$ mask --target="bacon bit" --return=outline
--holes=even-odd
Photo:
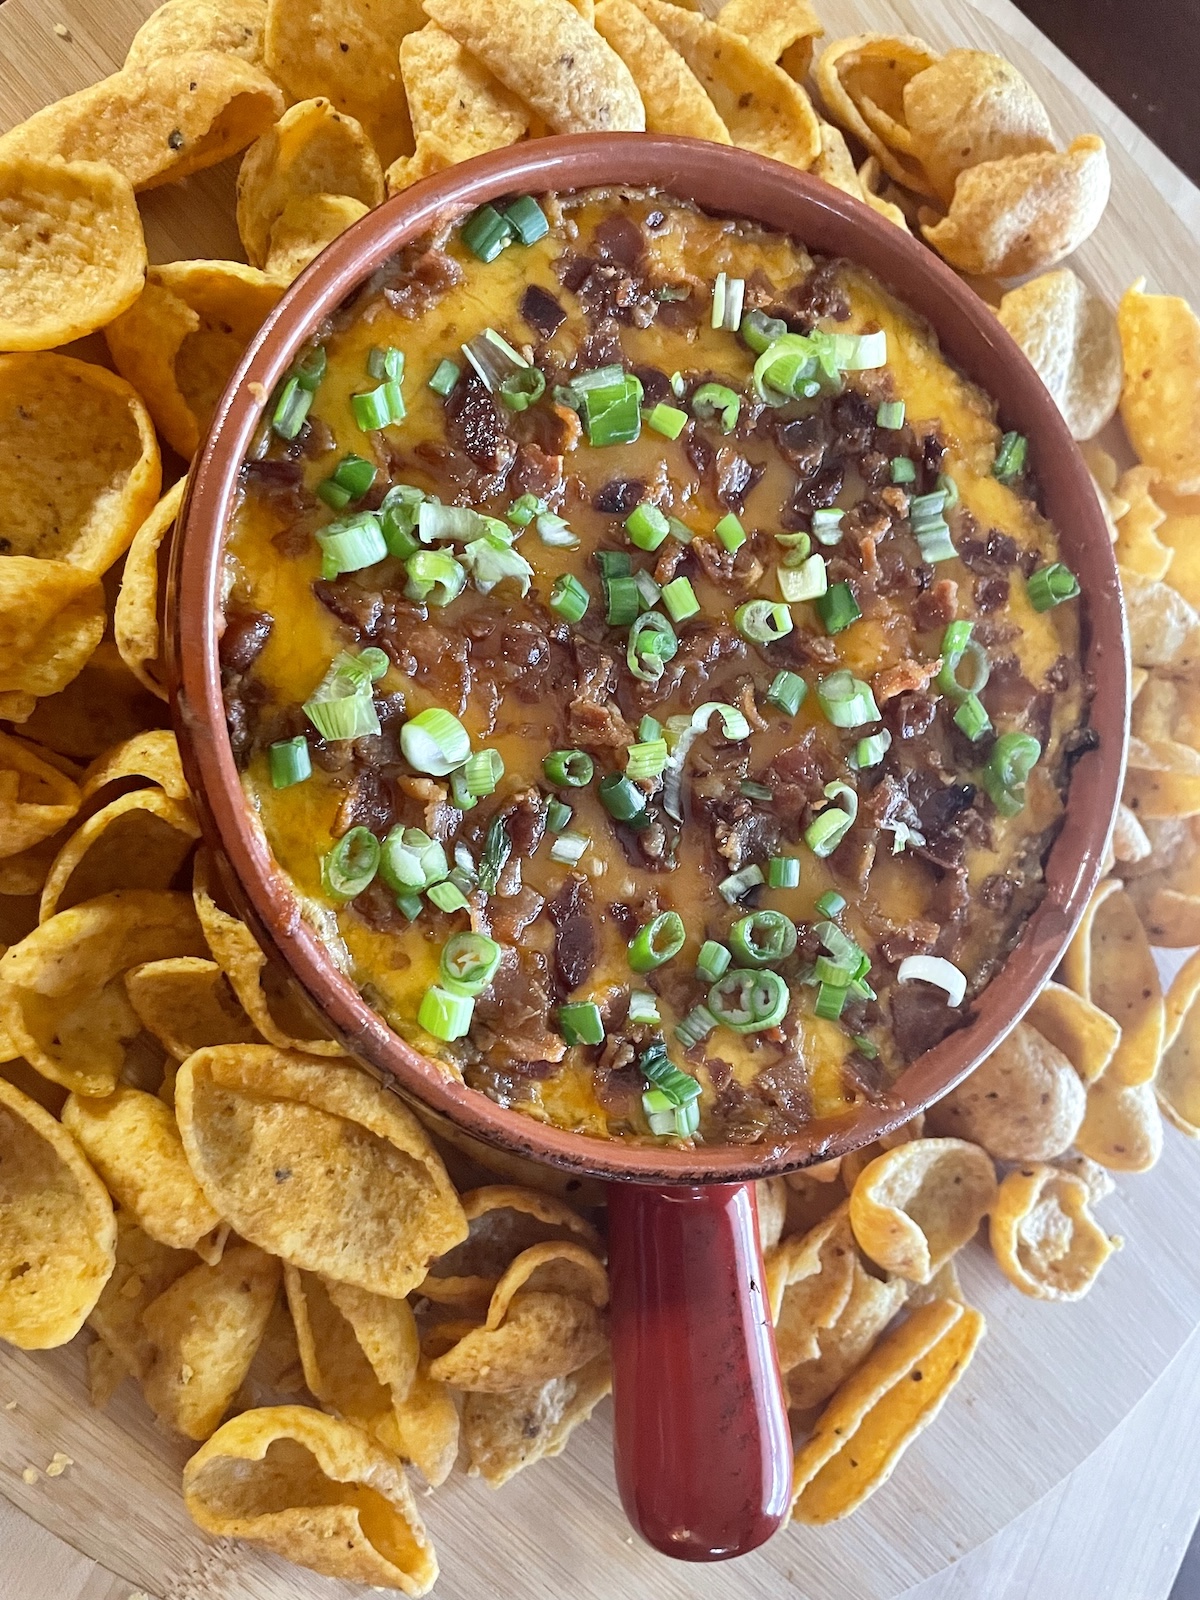
[[[877,703],[881,705],[902,693],[923,690],[941,669],[942,661],[940,656],[931,662],[919,662],[911,659],[901,662],[895,667],[877,673],[871,683]]]
[[[569,407],[556,404],[550,408],[563,424],[565,433],[562,445],[562,454],[576,448],[582,435],[582,426],[578,414]]]
[[[397,780],[397,787],[404,793],[417,800],[425,802],[424,820],[429,837],[439,839],[438,826],[444,826],[443,810],[447,805],[447,792],[443,787],[424,777],[402,777]],[[444,840],[445,834],[440,836]]]
[[[947,626],[954,620],[956,612],[958,585],[954,579],[946,578],[937,581],[917,598],[914,607],[914,623],[919,630],[928,630]]]
[[[739,694],[737,703],[751,727],[757,731],[765,731],[769,725],[758,710],[752,682],[747,681],[743,686]]]
[[[876,541],[874,537],[868,536],[863,539],[859,548],[864,575],[872,576],[880,571],[876,551]]]

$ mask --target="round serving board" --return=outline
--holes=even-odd
[[[436,1593],[444,1600],[471,1600],[500,1591],[532,1600],[616,1600],[633,1592],[643,1600],[724,1600],[733,1582],[745,1600],[803,1594],[807,1600],[889,1600],[987,1540],[1074,1470],[1143,1396],[1200,1321],[1200,1266],[1188,1221],[1200,1181],[1200,1151],[1169,1129],[1162,1161],[1149,1175],[1127,1178],[1099,1210],[1103,1225],[1126,1240],[1090,1295],[1078,1305],[1043,1305],[1009,1288],[980,1243],[963,1252],[961,1274],[966,1294],[988,1316],[988,1337],[940,1418],[909,1450],[891,1482],[848,1522],[822,1529],[792,1528],[734,1568],[680,1567],[636,1543],[622,1516],[612,1477],[610,1416],[606,1402],[559,1459],[529,1468],[498,1493],[460,1475],[421,1503],[443,1567]],[[314,1576],[247,1547],[210,1540],[188,1521],[179,1494],[179,1474],[190,1447],[160,1431],[132,1384],[125,1384],[104,1414],[90,1408],[82,1343],[37,1355],[0,1347],[0,1490],[20,1508],[84,1554],[158,1600],[332,1600],[364,1591]],[[870,30],[917,33],[937,46],[995,48],[1015,62],[1041,92],[1062,141],[1092,130],[1107,136],[1113,170],[1113,199],[1100,229],[1073,264],[1111,300],[1143,273],[1152,288],[1200,297],[1200,194],[1005,0],[816,0],[830,38]],[[0,130],[114,69],[153,0],[5,0],[0,12]],[[151,259],[239,256],[232,201],[236,161],[142,197]],[[73,1463],[52,1479],[43,1471],[59,1452]]]

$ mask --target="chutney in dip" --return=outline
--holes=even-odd
[[[623,1139],[755,1143],[881,1096],[902,1067],[963,1024],[1044,892],[1043,862],[1061,823],[1073,757],[1090,744],[1076,583],[1039,508],[1028,442],[998,425],[994,403],[942,355],[933,331],[864,268],[811,256],[797,240],[649,191],[605,189],[488,205],[396,254],[312,337],[267,406],[228,530],[221,657],[228,727],[250,807],[332,958],[396,1032],[495,1101],[577,1132]]]

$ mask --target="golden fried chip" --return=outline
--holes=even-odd
[[[152,959],[201,953],[204,944],[188,897],[180,893],[122,889],[59,913],[0,957],[0,1019],[22,1055],[47,1077],[78,1094],[93,1096],[112,1094],[125,1063],[127,1046],[142,1031],[123,990],[122,974],[128,967]]]
[[[66,561],[88,572],[100,575],[122,554],[157,497],[161,481],[161,460],[150,417],[138,394],[122,378],[104,368],[53,353],[0,355],[0,531],[8,554]]]
[[[120,172],[137,191],[173,182],[225,159],[258,137],[283,112],[281,91],[261,69],[235,55],[199,51],[157,58],[104,79],[41,110],[0,138],[0,160],[17,155],[77,162],[105,163]]]
[[[183,1489],[186,1508],[201,1528],[217,1536],[254,1540],[294,1562],[328,1576],[402,1591],[411,1597],[427,1595],[437,1578],[437,1561],[402,1468],[358,1428],[308,1407],[280,1406],[249,1411],[228,1421],[184,1467]]]
[[[840,129],[822,119],[820,124],[821,150],[809,171],[817,177],[857,199],[866,200],[866,195],[844,136]]]
[[[1166,514],[1165,520],[1156,530],[1158,540],[1173,552],[1170,571],[1172,585],[1193,608],[1200,608],[1200,498],[1178,498],[1158,487],[1155,495]]]
[[[385,1295],[402,1296],[419,1284],[430,1260],[465,1238],[468,1226],[462,1208],[426,1135],[401,1101],[353,1065],[310,1059],[266,1046],[234,1045],[199,1050],[180,1067],[176,1083],[176,1111],[187,1157],[212,1205],[244,1236],[293,1264]]]
[[[61,1121],[74,1135],[119,1205],[128,1212],[150,1238],[177,1249],[191,1249],[210,1264],[219,1259],[225,1238],[217,1238],[222,1219],[206,1200],[187,1163],[175,1119],[169,1107],[154,1095],[120,1085],[112,1095],[99,1099],[69,1097]]]
[[[793,1236],[764,1256],[767,1297],[776,1330],[776,1347],[781,1371],[786,1373],[792,1368],[819,1356],[819,1333],[835,1325],[850,1297],[858,1255],[848,1216],[848,1205],[844,1203],[804,1236]]]
[[[553,132],[644,131],[645,115],[635,82],[622,59],[567,0],[428,0],[424,10],[488,67],[509,90],[544,119]]]
[[[52,863],[41,894],[40,919],[43,923],[58,912],[118,889],[167,889],[172,886],[200,833],[190,803],[173,801],[158,789],[146,788],[123,795],[93,814],[69,836]]]
[[[1152,848],[1142,823],[1128,805],[1121,803],[1114,822],[1111,844],[1114,863],[1132,864],[1149,856]]]
[[[289,202],[327,194],[354,197],[368,208],[380,203],[384,194],[383,177],[377,154],[359,123],[351,116],[336,109],[327,98],[314,98],[292,105],[275,126],[254,143],[243,157],[238,176],[237,215],[238,230],[252,267],[265,267],[270,247],[271,230]]]
[[[1173,1125],[1192,1138],[1200,1137],[1200,1006],[1196,1003],[1200,990],[1200,952],[1196,952],[1178,972],[1168,993],[1168,1030],[1167,1045],[1156,1082],[1156,1091],[1161,1110]]]
[[[1153,820],[1200,815],[1200,750],[1175,740],[1149,741],[1135,737],[1130,740],[1128,766],[1123,798],[1140,820]]]
[[[817,1354],[791,1369],[784,1380],[789,1405],[792,1409],[804,1411],[824,1403],[850,1373],[856,1370],[907,1298],[911,1288],[903,1278],[891,1277],[882,1280],[867,1273],[855,1253],[850,1294],[843,1309],[830,1328],[816,1331]]]
[[[43,1077],[27,1062],[13,1052],[4,1035],[0,1032],[0,1077],[41,1106],[53,1116],[60,1117],[62,1108],[67,1098],[67,1091]]]
[[[760,1247],[765,1252],[778,1245],[787,1219],[788,1189],[782,1177],[757,1180],[755,1184],[755,1199]]]
[[[1107,1236],[1090,1213],[1088,1188],[1083,1179],[1044,1164],[1013,1169],[1002,1181],[989,1225],[991,1249],[1002,1271],[1022,1293],[1035,1298],[1062,1301],[1078,1300],[1090,1289],[1105,1261],[1123,1241]]]
[[[949,206],[960,174],[970,168],[1001,158],[1054,150],[1053,130],[1041,100],[1014,65],[999,55],[976,50],[954,49],[908,80],[902,92],[903,121],[911,137],[911,153],[918,159],[935,193]]]
[[[681,55],[703,87],[735,144],[801,169],[810,168],[821,151],[820,122],[805,91],[786,72],[763,59],[739,34],[731,33],[702,16],[661,0],[636,0],[640,9]]]
[[[0,1081],[0,1337],[22,1349],[44,1349],[67,1343],[79,1330],[114,1268],[117,1229],[109,1196],[71,1135],[46,1111],[4,1079]]]
[[[150,268],[142,295],[135,304],[104,331],[114,364],[142,394],[159,430],[178,453],[189,459],[197,448],[217,402],[245,348],[282,293],[282,284],[255,269],[232,261],[177,261]]]
[[[140,1380],[149,1368],[154,1352],[143,1324],[144,1310],[177,1280],[198,1265],[193,1252],[173,1249],[149,1238],[124,1212],[117,1217],[116,1265],[87,1321],[124,1371]]]
[[[1100,137],[1089,135],[1075,139],[1066,151],[1007,157],[970,168],[960,176],[947,218],[923,228],[924,236],[951,265],[968,274],[1006,278],[1044,271],[1077,249],[1094,232],[1107,203],[1111,181],[1106,148]]]
[[[81,791],[85,800],[91,800],[102,792],[119,785],[122,793],[131,783],[139,786],[144,781],[159,786],[173,801],[189,800],[189,791],[184,777],[175,735],[170,729],[153,729],[137,733],[97,755],[85,772],[81,784]],[[105,794],[105,801],[116,796]]]
[[[367,213],[368,208],[360,201],[344,195],[322,194],[289,200],[271,228],[269,249],[263,269],[269,277],[289,284],[329,244],[350,226]]]
[[[389,197],[399,193],[422,179],[456,164],[458,157],[458,145],[430,131],[416,135],[413,154],[399,158],[388,167],[385,174],[385,181]]]
[[[999,319],[1023,350],[1055,400],[1074,438],[1085,441],[1098,433],[1115,415],[1122,385],[1122,354],[1115,319],[1107,304],[1067,267],[1042,275],[1003,295],[999,308]]]
[[[233,1404],[233,1409],[238,1412],[264,1406],[290,1403],[307,1392],[302,1362],[295,1328],[285,1294],[276,1298],[262,1338],[245,1379]]]
[[[938,61],[937,51],[917,37],[869,33],[837,40],[822,51],[813,73],[822,99],[833,120],[862,143],[891,177],[911,190],[930,196],[933,191],[919,163],[901,148],[905,142],[903,98],[905,84]]]
[[[514,1185],[489,1185],[462,1194],[463,1210],[469,1224],[469,1235],[462,1243],[434,1261],[418,1292],[437,1303],[487,1306],[503,1274],[515,1258],[535,1244],[557,1241],[581,1241],[600,1258],[603,1254],[603,1244],[595,1229],[567,1204],[552,1195]]]
[[[887,1480],[907,1446],[931,1422],[968,1365],[986,1327],[981,1313],[954,1300],[935,1300],[919,1308],[872,1351],[858,1371],[843,1384],[817,1422],[810,1437],[797,1454],[794,1471],[793,1519],[819,1525],[848,1515]]]
[[[1162,1148],[1162,1123],[1152,1084],[1122,1085],[1108,1072],[1088,1087],[1087,1111],[1075,1144],[1081,1152],[1106,1168],[1119,1171],[1140,1172],[1148,1170],[1159,1160]]]
[[[881,1267],[918,1283],[928,1282],[933,1273],[972,1237],[995,1199],[996,1177],[990,1157],[977,1146],[958,1139],[919,1139],[906,1142],[873,1159],[856,1180],[850,1198],[850,1221],[860,1249]]]
[[[1103,1167],[1087,1156],[1077,1153],[1059,1159],[1053,1163],[1054,1168],[1078,1178],[1084,1185],[1090,1205],[1096,1205],[1113,1192],[1116,1186],[1111,1174]]]
[[[998,1161],[1047,1161],[1071,1147],[1085,1111],[1085,1086],[1068,1058],[1030,1024],[1019,1023],[967,1079],[930,1109],[927,1119],[931,1132],[976,1142]]]
[[[168,718],[167,708],[144,688],[127,669],[113,641],[103,638],[79,673],[58,693],[38,700],[23,724],[21,731],[54,753],[89,761],[113,745],[147,729],[161,728]]]
[[[1121,584],[1128,619],[1133,665],[1163,672],[1169,676],[1191,677],[1200,670],[1200,615],[1170,584],[1145,579],[1136,573],[1121,571]]]
[[[725,0],[715,19],[723,29],[742,35],[766,61],[780,64],[797,82],[805,79],[811,66],[816,40],[824,34],[825,30],[810,0]]]
[[[95,162],[65,162],[20,152],[5,155],[0,148],[0,348],[9,351],[42,351],[94,332],[130,306],[140,292],[146,268],[146,249],[136,202],[130,182],[111,167]]]
[[[73,819],[81,803],[79,786],[47,760],[38,746],[0,731],[0,858],[13,857],[50,838]]]
[[[469,1454],[469,1473],[482,1476],[492,1488],[499,1488],[526,1465],[561,1454],[573,1429],[589,1418],[596,1404],[611,1391],[611,1371],[607,1351],[571,1374],[537,1385],[501,1393],[470,1392],[464,1397],[462,1431]]]
[[[180,479],[159,501],[134,536],[126,558],[113,617],[114,638],[122,659],[137,679],[159,699],[167,700],[167,669],[161,657],[162,636],[161,619],[164,586],[162,579],[170,547],[170,539],[181,504],[186,480]]]
[[[1165,1011],[1160,977],[1147,937],[1134,905],[1118,879],[1107,879],[1099,885],[1063,960],[1063,973],[1069,986],[1104,1011],[1121,1027],[1121,1036],[1104,1076],[1111,1083],[1131,1087],[1152,1081],[1162,1050],[1165,1025]]]
[[[886,175],[875,157],[867,157],[858,170],[858,178],[864,199],[869,206],[887,219],[908,231],[919,210],[912,198]]]
[[[1144,279],[1137,280],[1123,296],[1118,309],[1118,325],[1124,353],[1125,381],[1121,399],[1121,417],[1137,454],[1173,492],[1183,495],[1200,494],[1200,319],[1184,298],[1144,293]]]
[[[1125,471],[1117,485],[1115,494],[1125,502],[1126,510],[1117,519],[1116,556],[1121,568],[1150,580],[1159,580],[1165,577],[1172,563],[1173,550],[1158,538],[1157,530],[1166,519],[1166,514],[1151,496],[1154,474],[1151,468],[1140,465]]]
[[[1195,749],[1200,747],[1200,683],[1147,673],[1141,691],[1134,700],[1132,730],[1135,737],[1152,744],[1165,741],[1178,741]]]
[[[165,0],[145,21],[134,36],[124,62],[125,69],[144,67],[154,60],[199,51],[233,54],[260,68],[263,63],[263,36],[266,14],[266,0]]]
[[[464,1193],[479,1186],[494,1186],[498,1177],[505,1184],[531,1189],[566,1200],[571,1206],[594,1207],[606,1204],[605,1187],[599,1180],[577,1176],[487,1144],[440,1118],[430,1116],[426,1123],[458,1189]]]
[[[142,964],[125,973],[125,990],[139,1022],[178,1061],[183,1061],[196,1050],[210,1046],[261,1042],[260,1036],[238,1002],[224,974],[215,962],[195,957],[183,957]]]
[[[600,0],[596,10],[595,26],[627,66],[635,82],[645,110],[646,132],[689,135],[724,144],[732,143],[729,132],[704,87],[679,52],[631,0]]]
[[[419,141],[422,134],[435,134],[456,150],[458,160],[516,142],[530,129],[531,112],[451,34],[432,21],[406,36],[400,47],[400,64],[414,130]]]
[[[1093,1082],[1105,1072],[1120,1041],[1121,1029],[1117,1022],[1084,996],[1058,982],[1048,982],[1039,992],[1026,1015],[1028,1023],[1069,1061],[1085,1085]]]
[[[0,592],[0,695],[47,696],[58,693],[81,671],[103,636],[106,618],[105,594],[99,578],[65,561],[16,555],[4,557],[4,583]]]

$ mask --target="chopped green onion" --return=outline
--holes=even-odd
[[[966,696],[955,712],[953,721],[972,742],[978,742],[992,727],[988,713],[976,695],[972,693]]]
[[[878,733],[859,740],[852,755],[848,758],[849,764],[854,770],[867,770],[879,764],[884,758],[892,742],[891,733],[885,729]]]
[[[879,428],[887,430],[898,430],[903,426],[905,418],[905,402],[901,400],[883,402],[878,408],[876,416],[876,424]]]
[[[1016,816],[1024,807],[1026,799],[1026,779],[1043,752],[1039,741],[1031,735],[1020,732],[1009,732],[998,736],[981,776],[983,787],[1002,816]]]
[[[579,749],[553,751],[543,759],[543,771],[548,781],[556,786],[577,788],[584,787],[591,782],[594,772],[594,762],[589,754]]]
[[[606,622],[611,626],[625,626],[635,621],[641,611],[640,594],[633,577],[613,577],[604,583],[606,598]]]
[[[541,398],[545,391],[546,385],[544,374],[535,366],[526,366],[504,376],[499,383],[498,390],[502,403],[515,412],[522,412]]]
[[[464,244],[481,262],[490,263],[513,241],[515,231],[512,223],[488,203],[477,208],[462,226],[461,237]]]
[[[463,1037],[470,1028],[475,1003],[472,997],[452,994],[438,985],[432,985],[422,998],[417,1015],[418,1024],[434,1037],[447,1042]]]
[[[635,972],[646,972],[654,970],[679,954],[686,940],[686,933],[683,921],[676,911],[662,912],[640,928],[628,948],[629,965]]]
[[[402,483],[389,489],[380,505],[378,513],[389,554],[404,561],[419,548],[419,541],[414,532],[419,516],[419,509],[425,498],[423,491]]]
[[[729,967],[732,959],[730,951],[722,943],[709,939],[702,944],[696,963],[696,974],[698,978],[710,984],[720,978]]]
[[[744,343],[756,354],[761,354],[777,339],[788,332],[787,324],[780,319],[772,318],[760,309],[755,308],[745,312],[739,331]]]
[[[943,958],[917,955],[904,958],[897,970],[897,981],[904,982],[919,980],[940,988],[946,993],[948,1006],[953,1008],[962,1005],[966,991],[966,980],[964,974],[954,964]]]
[[[478,872],[478,886],[485,894],[495,893],[502,870],[511,856],[513,845],[507,828],[505,815],[494,816],[489,826],[485,839]]]
[[[827,719],[835,726],[842,728],[852,728],[880,720],[880,715],[869,684],[854,677],[848,669],[841,669],[818,681],[816,691],[817,699]]]
[[[443,948],[439,959],[439,974],[443,985],[451,993],[474,997],[489,986],[499,967],[503,952],[499,944],[487,936],[473,932],[461,932],[452,935]]]
[[[677,439],[688,422],[688,414],[684,411],[661,401],[645,412],[646,425],[666,438],[673,440]]]
[[[399,382],[388,381],[379,385],[376,389],[351,396],[351,407],[358,427],[365,432],[373,431],[402,422],[407,415]]]
[[[757,643],[773,643],[790,633],[793,626],[793,619],[786,605],[759,599],[745,602],[737,607],[734,614],[734,624],[744,638]]]
[[[374,565],[389,554],[379,518],[372,512],[364,511],[349,517],[335,520],[316,532],[316,540],[322,552],[321,577],[327,580]]]
[[[739,782],[739,793],[746,798],[767,802],[773,799],[773,790],[768,786],[753,780],[746,779]]]
[[[765,700],[791,717],[796,715],[806,696],[808,687],[806,681],[796,673],[785,669],[776,674],[766,692]]]
[[[1081,593],[1078,580],[1068,567],[1060,563],[1054,563],[1034,571],[1027,580],[1027,589],[1030,601],[1036,611],[1044,612],[1064,602],[1077,597]]]
[[[799,858],[792,856],[774,856],[769,859],[767,877],[768,886],[777,889],[788,889],[798,887],[801,875],[801,868]]]
[[[742,709],[727,702],[711,701],[702,704],[692,715],[691,724],[694,729],[701,731],[707,728],[714,713],[720,717],[723,737],[730,742],[739,742],[750,735],[750,725]]]
[[[891,483],[899,485],[910,484],[916,482],[916,470],[915,463],[908,457],[899,456],[892,458],[890,466]]]
[[[707,383],[700,386],[693,395],[691,402],[692,414],[699,420],[710,420],[719,416],[722,433],[732,433],[737,424],[741,406],[741,396],[727,386],[715,383]]]
[[[408,579],[404,593],[408,598],[439,607],[446,607],[462,592],[466,581],[466,571],[461,563],[444,550],[434,551],[419,549],[404,562]]]
[[[835,891],[829,890],[820,895],[815,904],[815,908],[822,918],[831,918],[840,914],[846,907],[847,902],[844,897]]]
[[[577,864],[587,849],[590,841],[587,836],[571,831],[564,831],[556,836],[550,850],[551,859],[562,864],[573,866]]]
[[[773,964],[785,959],[796,949],[797,932],[794,922],[780,911],[760,909],[737,920],[730,929],[729,938],[734,956],[741,966],[761,967]]]
[[[954,478],[944,472],[938,474],[937,487],[945,496],[943,510],[949,510],[955,507],[959,502],[960,495],[958,485]]]
[[[956,702],[981,693],[990,678],[991,664],[984,647],[971,637],[971,622],[953,622],[946,628],[941,647],[942,665],[935,679],[936,687]],[[960,680],[959,671],[964,661],[968,663],[970,674],[967,683]]]
[[[332,481],[350,493],[353,498],[361,498],[374,484],[377,474],[377,470],[373,463],[351,452],[342,459],[332,475]]]
[[[683,1105],[698,1099],[701,1093],[700,1085],[694,1077],[681,1071],[672,1064],[668,1058],[665,1044],[659,1039],[649,1044],[639,1059],[638,1066],[644,1078],[672,1104]]]
[[[325,374],[327,366],[327,352],[323,346],[316,346],[310,350],[293,365],[293,374],[301,387],[310,392],[314,392],[319,386]]]
[[[558,1006],[556,1016],[560,1032],[568,1046],[601,1044],[605,1037],[605,1030],[599,1007],[593,1002],[577,1002]]]
[[[343,901],[352,900],[366,889],[373,880],[379,868],[381,856],[380,842],[367,828],[359,826],[350,829],[321,860],[321,878],[323,890],[332,898]]]
[[[440,540],[470,541],[487,536],[490,520],[468,507],[446,505],[431,500],[423,500],[418,504],[416,524],[421,542],[427,544]]]
[[[956,558],[957,552],[950,538],[949,529],[944,520],[939,518],[936,522],[932,522],[914,530],[916,539],[923,560],[932,564]]]
[[[686,1104],[674,1107],[668,1111],[657,1111],[646,1116],[651,1133],[660,1136],[672,1136],[684,1139],[690,1139],[698,1129],[700,1118],[698,1102],[692,1101]]]
[[[879,1054],[878,1046],[867,1036],[859,1034],[852,1036],[852,1040],[859,1054],[869,1060],[875,1060]]]
[[[598,549],[592,552],[594,560],[601,574],[602,580],[606,582],[614,577],[629,577],[632,571],[632,561],[627,551],[621,550]]]
[[[562,832],[573,816],[572,808],[557,797],[553,797],[548,801],[546,816],[546,828],[550,833],[555,834]]]
[[[344,509],[349,504],[352,497],[348,490],[344,489],[329,478],[318,483],[315,491],[319,499],[332,509],[336,511]]]
[[[369,375],[376,378],[397,382],[401,381],[404,371],[405,361],[404,352],[393,346],[386,349],[375,347],[368,353],[367,370]]]
[[[637,589],[642,610],[652,610],[661,599],[662,591],[647,569],[640,569],[637,573],[633,575],[634,584]]]
[[[816,1016],[825,1020],[837,1020],[843,1012],[848,996],[848,989],[846,985],[821,982],[818,987],[814,1010]]]
[[[848,987],[855,975],[855,967],[851,964],[837,961],[825,955],[819,955],[813,965],[813,976],[819,983],[836,985],[843,988]]]
[[[718,890],[727,903],[735,904],[754,888],[764,883],[765,878],[761,868],[755,864],[728,876],[719,883]]]
[[[745,279],[731,278],[723,271],[717,274],[714,282],[711,321],[713,329],[724,329],[736,332],[740,327],[744,302]]]
[[[842,521],[845,514],[843,508],[838,507],[816,508],[812,513],[811,522],[812,535],[823,545],[832,546],[840,542],[842,537]]]
[[[445,776],[465,762],[470,754],[470,738],[460,721],[452,714],[440,707],[432,707],[420,713],[406,722],[401,730],[400,741],[404,757],[416,771],[440,777]]]
[[[840,581],[830,586],[824,595],[819,596],[816,601],[816,607],[829,635],[837,634],[861,618],[862,612],[848,582]]]
[[[655,682],[662,676],[665,662],[671,660],[678,651],[678,639],[669,620],[656,612],[645,612],[638,616],[630,628],[626,655],[629,671],[642,682]]]
[[[714,983],[708,992],[707,1005],[720,1023],[739,1033],[751,1033],[777,1026],[784,1019],[790,999],[788,986],[779,974],[771,970],[736,969],[728,972]]]
[[[510,506],[506,514],[509,521],[521,527],[527,527],[538,515],[547,511],[546,503],[530,493],[520,495]]]
[[[461,560],[470,572],[475,586],[480,593],[488,594],[500,584],[510,580],[516,583],[519,593],[523,598],[529,591],[534,571],[527,560],[504,540],[490,533],[487,537],[467,543],[461,553]]]
[[[583,391],[583,404],[589,443],[597,448],[635,441],[640,434],[642,386],[635,376],[621,372],[619,380],[597,387],[589,387]],[[577,387],[580,380],[573,380]]]
[[[468,902],[466,897],[457,885],[447,880],[433,885],[427,892],[427,897],[431,903],[444,912],[451,913],[467,908]]]
[[[694,1048],[712,1033],[718,1025],[717,1019],[705,1004],[699,1004],[691,1009],[674,1029],[674,1037],[686,1049]],[[643,1096],[644,1106],[648,1096]]]
[[[632,779],[621,773],[610,773],[602,780],[597,790],[602,803],[611,816],[617,821],[638,824],[646,815],[646,796]]]
[[[653,716],[646,714],[640,718],[638,730],[638,739],[643,742],[661,738],[663,733],[662,724]]]
[[[633,543],[639,548],[648,552],[656,550],[669,534],[668,518],[653,504],[644,503],[637,506],[626,520],[625,526]]]
[[[388,670],[388,658],[382,651],[372,647],[355,657],[343,652],[336,658],[308,701],[304,703],[303,710],[322,737],[329,740],[345,740],[379,733],[379,722],[371,694],[371,684]]]
[[[311,760],[305,735],[301,734],[291,738],[274,742],[269,748],[268,757],[271,782],[274,789],[283,789],[305,780],[312,774]]]
[[[710,324],[713,329],[723,328],[725,312],[727,276],[726,271],[721,271],[716,274],[713,286],[711,307]]]
[[[631,990],[629,997],[627,1020],[632,1025],[657,1026],[662,1024],[656,997],[652,992],[644,990]]]
[[[946,493],[940,487],[926,494],[915,496],[909,501],[909,515],[915,529],[921,524],[935,522],[941,517],[946,507]]]
[[[681,622],[699,613],[701,608],[690,580],[682,575],[668,583],[661,591],[661,597],[668,613],[674,622]]]
[[[537,515],[536,524],[538,535],[542,543],[550,547],[576,549],[580,544],[579,538],[570,528],[566,520],[555,514],[543,510]]]
[[[421,914],[424,909],[424,905],[420,896],[415,894],[405,894],[396,896],[396,906],[407,919],[411,922],[415,921]]]
[[[307,417],[313,398],[312,390],[302,385],[298,376],[289,377],[280,392],[272,417],[272,429],[281,439],[290,440],[297,437]]]
[[[1011,483],[1021,475],[1025,468],[1027,456],[1028,442],[1025,437],[1015,432],[1005,432],[1002,437],[992,469],[993,476],[1003,483]]]
[[[420,892],[447,878],[449,869],[444,847],[423,830],[397,825],[390,830],[383,842],[379,870],[383,882],[396,894]]]
[[[506,379],[515,373],[530,369],[530,363],[490,325],[460,348],[490,394],[494,393]]]
[[[442,398],[448,397],[457,385],[461,375],[461,368],[454,362],[444,357],[439,363],[428,381],[428,388]]]
[[[834,960],[858,973],[860,967],[864,974],[869,968],[869,962],[861,949],[854,940],[833,922],[823,921],[814,925],[813,931]]]
[[[668,751],[665,739],[659,737],[631,745],[627,753],[626,776],[636,782],[658,777],[662,774],[668,759]]]
[[[845,805],[832,805],[817,815],[804,832],[804,841],[816,856],[823,858],[829,856],[843,840],[857,817],[858,803],[857,793],[846,784],[832,783],[825,786],[825,795],[831,799],[844,799]]]
[[[505,208],[503,215],[523,245],[529,246],[545,236],[549,230],[549,222],[542,208],[530,195],[520,197]]]
[[[812,547],[811,534],[801,531],[792,533],[776,533],[773,538],[784,548],[785,552],[781,563],[786,567],[795,568],[801,566],[811,553]]]
[[[818,600],[828,592],[828,576],[824,558],[818,553],[814,553],[795,567],[788,565],[778,567],[776,574],[781,596],[790,603]]]
[[[716,537],[728,552],[735,553],[746,541],[748,537],[739,519],[734,513],[730,512],[719,520],[713,530]]]
[[[485,748],[470,755],[464,766],[465,779],[468,793],[476,799],[493,794],[505,769],[503,760],[498,750]]]
[[[554,582],[549,599],[549,607],[570,624],[578,623],[587,612],[590,601],[590,595],[582,583],[572,574],[563,574]]]

